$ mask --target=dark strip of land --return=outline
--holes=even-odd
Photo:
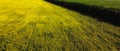
[[[106,22],[116,26],[120,26],[120,9],[110,8],[106,8],[102,6],[91,5],[87,5],[79,3],[69,2],[59,1],[45,0],[47,1],[57,5],[61,6],[70,10],[76,11],[82,14],[89,16],[93,18],[96,18],[97,20]]]

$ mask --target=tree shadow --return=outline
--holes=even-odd
[[[111,24],[116,26],[120,26],[120,9],[110,8],[106,8],[102,6],[91,5],[87,5],[79,3],[68,2],[60,1],[46,0],[47,1],[57,5],[61,6],[70,10],[76,11],[84,15],[91,16],[89,17],[95,18],[100,21],[103,21]]]

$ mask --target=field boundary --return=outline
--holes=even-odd
[[[120,26],[120,9],[112,8],[108,8],[101,6],[91,5],[87,5],[79,3],[69,2],[61,1],[57,1],[45,0],[51,3],[55,4],[68,9],[74,11],[81,13],[81,14],[89,16],[93,18],[96,18],[97,20],[106,22],[116,26]]]

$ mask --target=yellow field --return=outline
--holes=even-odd
[[[79,13],[72,11],[66,9],[55,5],[42,0],[4,0],[0,0],[0,51],[119,51],[120,49],[120,27],[117,27],[113,25],[103,22],[99,21],[88,16],[85,16]]]

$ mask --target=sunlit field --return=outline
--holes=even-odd
[[[77,12],[66,9],[56,5],[50,3],[42,0],[0,0],[0,51],[119,51],[120,49],[120,27],[105,22],[99,21],[95,19],[88,16],[83,15]]]
[[[109,8],[115,8],[120,9],[120,0],[65,0],[63,1],[72,2],[81,3],[89,5],[93,5],[102,6]]]

